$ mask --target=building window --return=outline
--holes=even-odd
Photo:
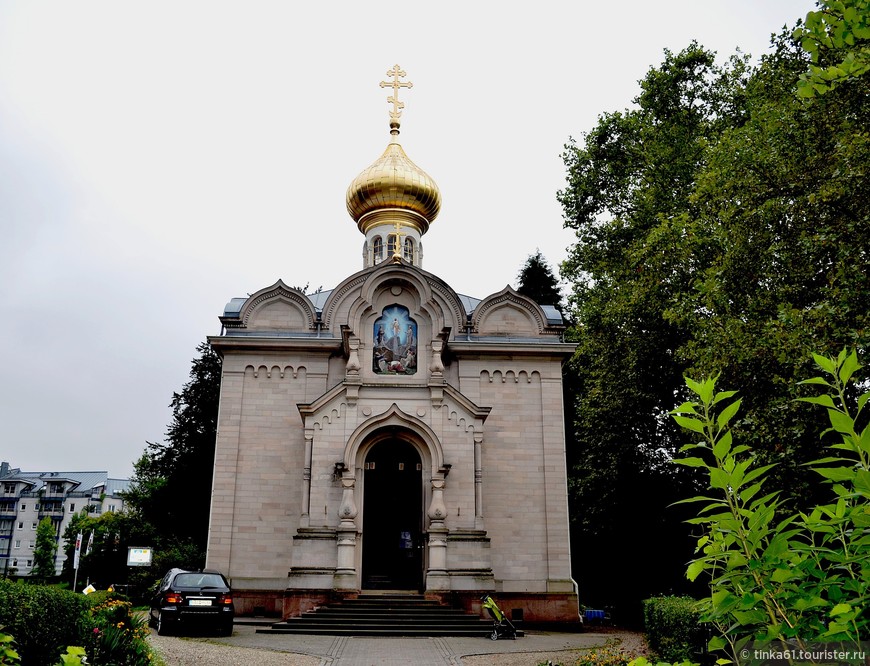
[[[21,540],[15,540],[14,544],[14,548],[19,549],[20,549],[21,545]]]
[[[31,528],[32,530],[36,530],[38,525],[37,522],[32,522],[31,524]]]
[[[405,238],[404,243],[403,253],[403,257],[408,263],[413,263],[414,247],[412,238]]]
[[[13,559],[12,562],[12,566],[13,568],[17,568],[18,566],[18,561],[17,559]]]
[[[20,530],[24,529],[23,525],[24,525],[23,521],[19,521],[18,525],[18,529]]]
[[[21,504],[20,507],[20,509],[22,512],[26,510],[26,504]]]
[[[116,505],[114,504],[109,504],[108,507],[108,512],[115,512],[116,508]]]
[[[38,511],[40,511],[40,505],[38,502],[35,506],[35,510]]]
[[[389,235],[388,237],[387,250],[388,257],[392,257],[395,253],[396,247],[396,235]]]
[[[26,561],[26,568],[31,568],[32,566],[32,561],[33,560],[29,559],[27,560]]]
[[[70,503],[69,506],[69,511],[70,513],[74,513],[75,511],[75,503]]]
[[[379,263],[383,261],[383,240],[381,236],[375,236],[372,241],[373,255],[373,260],[375,264]]]
[[[34,541],[30,541],[29,543],[29,547],[31,550],[34,549],[35,545],[35,543]]]
[[[10,494],[14,494],[16,489],[16,484],[14,483],[4,483],[4,493]]]

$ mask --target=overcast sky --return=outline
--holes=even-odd
[[[481,298],[512,283],[527,256],[539,248],[555,268],[573,237],[564,229],[556,193],[563,185],[562,144],[592,128],[599,114],[629,107],[645,71],[661,62],[665,47],[677,52],[695,39],[724,59],[738,48],[757,57],[768,50],[770,35],[813,9],[811,0],[629,0],[622,2],[499,2],[162,2],[4,0],[0,4],[0,343],[0,459],[26,470],[107,470],[112,477],[127,477],[148,441],[162,441],[170,416],[169,401],[186,381],[197,344],[220,331],[218,316],[229,299],[254,292],[281,279],[291,285],[330,288],[361,267],[362,236],[345,211],[345,188],[389,143],[387,91],[377,85],[399,63],[415,87],[404,92],[401,142],[410,158],[437,180],[444,206],[425,239],[424,268],[447,280],[458,292]]]

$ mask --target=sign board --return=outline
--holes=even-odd
[[[150,566],[152,562],[152,547],[128,547],[127,566]]]

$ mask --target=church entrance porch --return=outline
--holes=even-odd
[[[364,465],[363,504],[362,566],[361,577],[363,590],[408,590],[419,591],[423,589],[423,569],[424,561],[422,460],[414,446],[404,440],[388,439],[375,444],[367,454]]]

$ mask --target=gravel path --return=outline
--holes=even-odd
[[[647,654],[642,634],[610,629],[582,634],[553,634],[530,632],[525,639],[492,642],[484,639],[360,639],[336,637],[304,636],[279,637],[255,633],[255,627],[237,626],[231,638],[157,636],[153,631],[149,640],[167,666],[357,666],[431,664],[441,664],[457,666],[533,666],[549,660],[554,664],[572,665],[581,651],[606,644],[609,640],[618,643],[621,648],[639,654]]]

